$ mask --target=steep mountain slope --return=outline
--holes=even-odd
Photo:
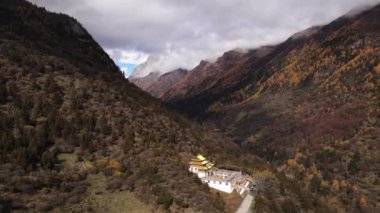
[[[168,110],[158,102],[124,79],[121,72],[79,23],[66,15],[50,13],[22,0],[2,0],[0,4],[0,206],[1,212],[18,211],[38,212],[52,210],[66,212],[121,212],[137,206],[140,211],[180,211],[221,212],[230,209],[222,194],[212,191],[187,171],[187,162],[194,154],[202,153],[223,167],[244,170],[253,174],[258,183],[259,192],[255,207],[264,212],[301,212],[312,211],[329,212],[324,203],[338,207],[342,204],[339,200],[326,202],[332,195],[320,198],[309,190],[326,190],[325,180],[319,182],[320,168],[305,166],[313,182],[298,182],[298,176],[292,180],[285,177],[293,175],[285,168],[279,173],[264,162],[241,149],[226,136],[205,129]],[[376,193],[377,187],[366,188],[366,181],[351,187],[344,178],[331,183],[335,194],[341,198],[341,193],[352,193],[354,204],[344,201],[348,208],[359,206],[364,209],[375,201],[369,196]],[[364,152],[360,150],[359,154],[353,155],[349,165],[352,171],[357,171],[358,166],[366,165],[368,170],[376,167],[377,159],[363,156]],[[372,117],[358,135],[366,140],[376,140],[371,132],[376,130],[375,123]],[[289,164],[304,171],[299,163],[308,162],[309,152],[290,159]],[[271,153],[271,149],[251,143],[242,147],[260,154]],[[242,112],[233,102],[225,102],[227,106]],[[226,116],[217,119],[229,119],[228,115],[234,116],[233,111],[226,111]],[[378,185],[370,172],[368,180]],[[377,146],[370,143],[368,149],[375,150]],[[231,78],[238,82],[239,78],[231,74]],[[237,116],[244,119],[253,115]],[[263,137],[270,137],[269,133],[264,132]],[[262,107],[263,116],[268,108]],[[367,160],[373,160],[369,167]]]
[[[207,132],[198,126],[169,111],[157,101],[127,81],[119,70],[108,56],[77,21],[65,15],[50,13],[23,0],[6,0],[0,2],[0,180],[0,211],[48,211],[58,207],[62,211],[107,211],[118,206],[122,212],[129,206],[114,204],[118,199],[122,199],[130,192],[150,208],[157,211],[168,209],[179,211],[185,208],[196,211],[209,212],[223,212],[225,207],[223,199],[216,193],[212,193],[187,171],[187,162],[194,154],[202,153],[218,163],[232,166],[242,165],[239,149],[234,143],[212,132]]]
[[[189,74],[182,79],[173,86],[162,96],[162,99],[167,100],[167,99],[174,100],[179,99],[182,97],[190,97],[194,96],[198,94],[202,91],[207,91],[220,77],[225,75],[228,71],[237,65],[243,63],[247,59],[247,55],[243,52],[239,51],[230,51],[225,53],[214,62],[202,61],[199,65],[189,72]]]
[[[179,81],[183,79],[188,73],[188,71],[183,69],[176,69],[176,70],[166,73],[162,75],[151,85],[145,90],[150,94],[155,97],[160,97],[164,94],[170,89]]]
[[[160,70],[157,68],[159,68],[157,64],[159,63],[161,59],[160,56],[149,56],[145,62],[136,67],[130,77],[132,79],[142,78],[148,74],[151,73],[160,73]],[[149,69],[150,71],[147,70]]]
[[[147,92],[154,97],[159,98],[175,85],[178,82],[184,78],[188,73],[188,71],[183,69],[177,69],[175,70],[174,70],[164,74],[160,74],[159,72],[152,72],[147,75],[143,77],[137,77],[133,76],[129,77],[129,81],[134,84],[141,89]],[[145,66],[144,64],[139,66]],[[139,71],[138,69],[137,72]]]
[[[160,76],[161,75],[157,72],[152,72],[146,76],[137,78],[131,77],[129,77],[129,81],[137,86],[141,89],[145,91],[147,91],[149,87],[153,85],[158,79]]]
[[[128,78],[130,82],[131,82],[140,88],[145,91],[154,83],[158,80],[157,79],[161,76],[161,74],[159,70],[154,70],[150,72],[146,70],[151,66],[153,66],[161,59],[157,56],[150,56],[146,61],[135,68],[135,69],[129,78]],[[148,74],[145,72],[149,72]]]
[[[233,67],[220,72],[224,74],[211,80],[207,78],[195,81],[194,85],[208,85],[203,87],[189,85],[183,90],[176,85],[162,97],[170,105],[224,131],[231,136],[244,148],[269,160],[290,179],[297,180],[302,187],[311,189],[320,201],[327,204],[329,208],[344,211],[379,211],[380,197],[379,177],[380,171],[380,121],[380,5],[352,17],[344,16],[325,26],[310,29],[304,33],[294,35],[286,41],[273,47],[261,57],[253,57],[254,51],[246,55],[244,60]],[[256,209],[269,200],[258,198]]]

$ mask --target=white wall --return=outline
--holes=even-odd
[[[190,166],[189,171],[194,173],[197,174],[198,177],[201,178],[205,177],[206,175],[206,171],[200,170],[198,170],[198,168],[194,166]]]
[[[208,183],[209,187],[222,191],[228,193],[232,193],[233,189],[232,185],[231,184],[231,183],[222,182],[218,181],[209,181],[208,179],[207,185]]]
[[[197,173],[194,168],[196,167],[190,166],[189,169],[190,172]]]
[[[204,171],[198,171],[198,173],[197,174],[199,178],[202,178],[206,176],[206,172]]]

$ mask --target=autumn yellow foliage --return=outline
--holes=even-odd
[[[338,180],[333,180],[332,184],[331,188],[332,186],[333,191],[338,192],[339,192],[340,189],[339,182]]]
[[[328,182],[324,180],[322,180],[321,183],[321,187],[324,188],[328,188],[329,186]]]
[[[43,117],[39,117],[35,120],[39,123],[42,123],[47,121],[47,118],[42,116]]]
[[[108,159],[99,159],[98,161],[97,159],[95,163],[97,167],[101,168],[105,168],[108,164]]]
[[[317,175],[318,174],[318,170],[314,162],[311,168],[311,172],[313,175]]]
[[[288,159],[287,164],[292,167],[295,166],[296,166],[297,162],[293,159]]]
[[[359,191],[359,186],[356,184],[352,186],[352,191],[356,193],[357,192]]]
[[[380,64],[378,64],[375,68],[376,73],[379,74],[380,74]]]
[[[342,180],[340,183],[340,188],[347,188],[349,185],[348,181],[346,180]]]
[[[120,170],[121,168],[121,163],[115,160],[110,160],[108,164],[108,167],[112,168],[116,170]]]
[[[360,208],[364,208],[368,207],[368,203],[367,199],[364,195],[362,196],[361,196],[359,200],[359,204]]]
[[[115,176],[120,176],[121,175],[121,171],[119,170],[114,170],[113,173]]]

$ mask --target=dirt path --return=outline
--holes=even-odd
[[[247,213],[251,212],[250,209],[250,208],[254,201],[254,197],[250,194],[246,194],[248,195],[246,196],[236,212],[237,213]]]

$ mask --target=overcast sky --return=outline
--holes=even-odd
[[[110,55],[123,70],[131,72],[135,66],[147,60],[149,56],[154,56],[155,60],[140,73],[147,74],[151,71],[157,71],[166,72],[180,67],[189,69],[198,64],[200,60],[216,58],[226,51],[237,48],[254,48],[262,45],[279,43],[295,33],[308,27],[327,23],[355,8],[371,5],[380,2],[380,0],[29,0],[52,11],[66,13],[78,19]]]

